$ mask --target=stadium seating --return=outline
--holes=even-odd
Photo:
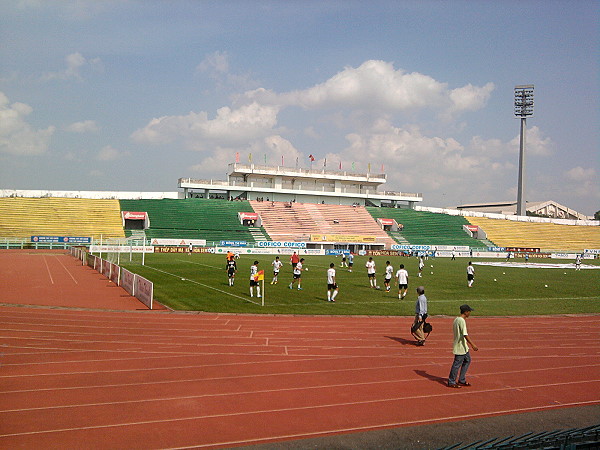
[[[7,238],[29,238],[33,236],[63,236],[94,237],[99,239],[101,235],[106,238],[120,238],[124,237],[119,204],[118,200],[109,200],[49,197],[45,198],[0,197],[0,236]]]
[[[600,226],[587,226],[565,225],[550,223],[522,222],[500,219],[493,219],[481,217],[466,217],[471,224],[479,226],[486,232],[488,239],[492,241],[498,246],[505,247],[538,248],[545,250],[573,251],[580,252],[587,248],[600,248]]]
[[[242,225],[238,217],[238,212],[253,212],[252,208],[247,201],[231,201],[216,199],[200,199],[192,198],[190,199],[121,200],[121,210],[126,211],[146,212],[149,214],[150,228],[146,230],[146,237],[151,238],[172,238],[205,239],[209,242],[218,242],[222,240],[234,240],[250,242],[256,242],[248,227]],[[127,234],[131,234],[128,230]]]
[[[251,201],[251,205],[261,218],[263,226],[272,240],[303,241],[309,241],[311,234],[364,236],[375,236],[378,243],[393,244],[394,242],[379,226],[364,207],[358,206],[314,204],[310,203],[264,202]]]
[[[463,229],[463,225],[467,225],[468,221],[463,217],[425,211],[418,211],[410,209],[367,207],[368,212],[375,218],[385,218],[394,219],[399,224],[403,224],[403,230],[399,233],[389,233],[399,244],[430,245],[466,246],[475,247],[485,247],[481,242],[469,236]]]

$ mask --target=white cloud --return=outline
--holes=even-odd
[[[277,123],[278,108],[271,106],[264,106],[255,102],[236,109],[225,107],[218,109],[215,119],[209,119],[206,112],[195,113],[191,112],[185,116],[169,116],[153,119],[143,128],[135,131],[131,136],[133,140],[137,142],[157,145],[180,141],[189,149],[205,150],[220,146],[224,147],[233,146],[246,146],[254,140],[263,138],[271,134],[274,127]]]
[[[564,173],[564,177],[566,180],[568,189],[578,195],[578,196],[596,199],[600,199],[600,185],[594,168],[584,168],[580,166],[572,168]]]
[[[16,155],[38,155],[44,153],[48,147],[52,136],[55,130],[54,125],[42,130],[35,130],[25,119],[33,110],[30,106],[19,102],[9,104],[9,100],[4,93],[0,92],[0,153],[6,153]]]
[[[550,137],[544,137],[542,132],[536,125],[526,130],[525,153],[528,154],[540,156],[548,156],[553,154],[555,148],[554,143]],[[510,143],[510,150],[514,153],[518,153],[520,148],[520,135],[517,135]]]
[[[426,108],[437,109],[442,113],[447,111],[454,113],[477,110],[485,106],[494,87],[493,82],[481,87],[469,85],[449,91],[447,84],[437,81],[431,77],[417,72],[407,73],[400,69],[395,70],[392,63],[374,60],[369,60],[356,68],[348,67],[323,83],[307,89],[278,94],[262,88],[246,93],[246,98],[265,104],[272,104],[284,106],[294,105],[309,109],[340,108],[354,108],[370,110],[389,111],[416,110]]]
[[[59,80],[73,80],[82,81],[83,79],[81,72],[85,67],[95,71],[101,71],[103,67],[100,58],[86,59],[81,53],[77,52],[67,55],[65,58],[65,63],[66,67],[64,70],[53,72],[47,72],[42,77],[42,81]]]
[[[452,110],[457,111],[474,111],[483,108],[487,103],[495,87],[493,83],[488,83],[482,87],[477,87],[470,84],[450,91],[449,96],[453,104]]]
[[[69,125],[65,127],[66,131],[74,133],[80,133],[95,132],[99,129],[95,121],[91,120],[86,120],[84,121],[76,122]]]
[[[110,146],[106,146],[101,149],[96,157],[97,160],[102,161],[112,161],[120,158],[125,154]]]
[[[249,74],[236,74],[230,70],[229,57],[227,52],[217,51],[206,56],[196,67],[196,74],[206,74],[213,79],[219,88],[231,88],[242,91],[255,88],[259,85],[253,80]]]

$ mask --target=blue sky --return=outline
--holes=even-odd
[[[388,177],[385,190],[424,193],[424,205],[446,207],[464,203],[516,200],[519,122],[513,115],[513,86],[535,84],[535,114],[528,122],[526,198],[531,201],[553,200],[589,215],[600,209],[599,166],[598,68],[600,5],[597,1],[216,1],[58,1],[24,0],[0,2],[0,189],[176,191],[178,177],[225,179],[227,167],[239,152],[241,161],[280,163],[309,167],[309,154],[316,156],[315,166],[334,168],[380,171],[382,166]]]

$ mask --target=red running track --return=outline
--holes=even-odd
[[[451,362],[451,318],[431,318],[435,329],[425,347],[415,347],[408,335],[411,317],[321,317],[265,316],[81,310],[10,306],[5,303],[0,308],[0,448],[82,448],[137,448],[228,447],[344,433],[588,405],[600,404],[600,316],[513,318],[483,318],[473,315],[468,321],[470,334],[478,345],[469,374],[470,388],[450,389],[444,386]]]
[[[527,319],[469,318],[470,333],[482,349],[474,355],[469,377],[473,387],[453,390],[443,386],[452,358],[449,348],[451,318],[432,318],[436,331],[425,347],[416,347],[404,339],[410,318],[272,317],[81,311],[1,307],[0,428],[0,447],[77,447],[84,441],[92,447],[135,448],[220,447],[497,415],[600,403],[600,317],[569,317],[569,328],[588,331],[564,333],[566,317]],[[529,329],[525,340],[515,329]]]

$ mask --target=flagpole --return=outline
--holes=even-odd
[[[264,307],[265,301],[265,283],[264,278],[263,276],[262,283],[262,297],[261,306]]]

